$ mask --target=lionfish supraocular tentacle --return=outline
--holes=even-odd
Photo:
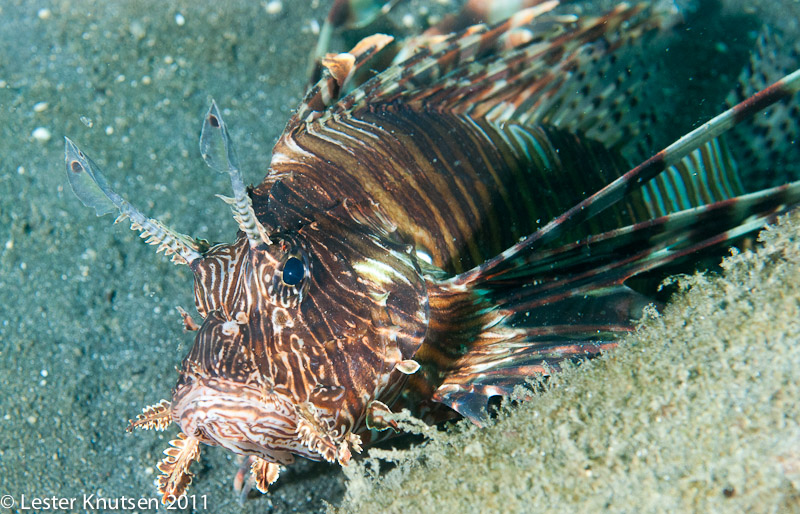
[[[156,220],[147,217],[119,195],[113,191],[97,165],[90,159],[69,139],[65,137],[65,158],[70,185],[78,198],[88,207],[94,208],[98,217],[118,210],[117,223],[127,217],[131,220],[133,230],[139,231],[148,244],[158,245],[157,251],[164,251],[165,255],[173,255],[173,261],[189,264],[201,257],[202,252],[207,248],[207,243],[176,232]]]
[[[200,141],[201,156],[209,167],[220,173],[227,173],[230,177],[234,198],[217,195],[231,206],[236,220],[240,228],[246,235],[251,246],[255,247],[261,244],[272,244],[264,228],[255,216],[251,200],[246,191],[235,150],[225,123],[214,100],[204,120]]]

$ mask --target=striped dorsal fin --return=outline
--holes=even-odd
[[[440,77],[449,70],[475,59],[476,55],[489,52],[510,30],[528,24],[537,16],[552,9],[558,3],[551,1],[519,12],[510,18],[490,28],[482,24],[470,26],[461,32],[448,37],[432,36],[408,42],[417,49],[410,58],[392,66],[345,96],[343,90],[328,71],[324,71],[321,79],[311,88],[286,128],[294,127],[299,121],[313,121],[323,114],[338,113],[386,101],[386,96],[397,88],[414,91],[427,88],[427,84],[420,80],[425,76],[429,82],[432,77]],[[365,42],[375,36],[371,36],[358,44],[350,53],[354,54],[359,46],[363,50],[361,58],[356,59],[356,66],[362,65],[389,41],[372,51]],[[408,55],[411,51],[407,49],[401,55]],[[554,37],[555,33],[549,33],[548,37]]]
[[[490,24],[496,14],[508,13],[510,7],[500,2],[466,4],[458,20],[445,20],[419,35],[393,42],[379,59],[359,60],[360,73],[352,72],[346,84],[339,84],[329,73],[313,86],[287,128],[298,128],[299,121],[322,121],[332,116],[345,116],[390,103],[400,103],[418,110],[464,114],[501,124],[512,122],[528,125],[545,123],[576,133],[581,133],[609,147],[621,146],[626,159],[640,160],[652,153],[654,125],[658,123],[658,97],[647,87],[649,76],[659,67],[652,58],[654,39],[681,19],[674,7],[620,4],[602,17],[577,17],[553,12],[558,2],[551,0],[524,0],[522,4],[529,6],[501,22]],[[670,40],[666,37],[657,43],[667,49]],[[464,27],[467,19],[484,22]],[[387,69],[384,64],[392,54],[395,58]],[[374,76],[364,82],[367,72]]]
[[[662,13],[645,9],[643,5],[628,6],[622,3],[603,17],[575,19],[563,16],[542,16],[555,5],[545,3],[525,10],[494,26],[476,25],[443,40],[418,48],[411,57],[390,67],[331,105],[322,116],[345,115],[373,106],[395,102],[430,111],[459,113],[501,122],[512,121],[533,121],[542,118],[538,111],[548,99],[556,96],[573,71],[584,64],[590,53],[582,49],[594,46],[596,52],[608,54],[633,41],[649,30],[659,26],[664,21]],[[509,39],[509,35],[524,27],[528,36]],[[551,104],[547,112],[552,116],[555,110]],[[625,31],[619,30],[624,23]]]

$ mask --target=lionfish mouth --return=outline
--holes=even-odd
[[[259,456],[270,462],[289,464],[294,461],[293,453],[303,455],[313,459],[320,459],[297,443],[298,418],[294,403],[286,396],[275,393],[268,393],[259,388],[219,379],[201,379],[181,387],[173,394],[172,417],[187,436],[192,436],[207,444],[221,446],[238,454]]]

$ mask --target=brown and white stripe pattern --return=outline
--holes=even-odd
[[[637,166],[584,200],[569,209],[523,241],[499,254],[471,271],[455,278],[454,282],[464,284],[480,275],[500,273],[503,268],[507,269],[516,265],[515,257],[522,253],[528,253],[558,238],[564,231],[583,223],[617,203],[624,197],[648,182],[670,167],[678,163],[687,155],[699,147],[713,140],[734,126],[773,104],[795,94],[800,88],[800,70],[797,70],[769,87],[731,108],[704,124]]]
[[[198,438],[262,457],[271,463],[281,451],[327,460],[348,458],[347,434],[363,428],[367,404],[391,391],[395,394],[405,375],[394,369],[397,363],[414,354],[424,338],[428,318],[424,284],[409,246],[399,239],[385,218],[346,202],[336,208],[309,212],[309,219],[292,234],[270,234],[274,244],[252,249],[242,234],[234,245],[216,245],[191,267],[195,273],[197,306],[204,319],[190,354],[185,358],[172,406],[173,419]],[[302,255],[308,267],[303,285],[296,287],[281,283],[280,274],[287,255]],[[258,394],[262,404],[245,398]],[[286,204],[293,210],[301,206]]]
[[[502,130],[490,123],[464,116],[422,113],[394,105],[352,116],[310,125],[306,131],[288,135],[277,145],[270,175],[254,192],[255,204],[268,207],[257,212],[279,226],[295,226],[303,222],[301,205],[325,208],[344,198],[356,205],[376,204],[397,225],[399,237],[413,245],[424,260],[451,272],[458,272],[478,264],[495,255],[580,199],[588,178],[575,175],[574,164],[584,157],[600,164],[597,169],[614,170],[625,166],[613,155],[597,144],[587,149],[556,130],[508,125]],[[598,188],[609,179],[599,173],[595,179]],[[291,191],[291,197],[280,196],[284,190]],[[572,185],[572,181],[583,183],[580,189]]]

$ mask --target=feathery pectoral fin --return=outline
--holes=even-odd
[[[597,284],[593,285],[536,294],[536,287],[513,287],[492,291],[485,290],[463,293],[458,301],[452,294],[445,302],[461,301],[474,306],[474,319],[467,323],[475,326],[476,334],[460,331],[456,325],[463,325],[463,317],[458,321],[438,320],[437,329],[450,334],[450,339],[432,343],[439,359],[445,359],[447,372],[434,391],[433,399],[448,406],[479,425],[489,398],[495,396],[509,396],[516,387],[537,376],[544,376],[557,369],[564,360],[584,359],[616,346],[618,336],[633,329],[632,320],[639,317],[649,301],[646,297],[622,285]],[[448,308],[439,299],[431,301],[438,313],[446,312]]]
[[[800,88],[800,68],[765,89],[724,112],[682,137],[651,157],[553,219],[540,229],[500,254],[467,272],[455,277],[454,281],[459,284],[466,285],[484,280],[488,277],[498,277],[519,267],[520,260],[529,259],[531,255],[557,240],[569,231],[587,222],[621,201],[675,166],[680,164],[685,159],[738,124],[770,106],[795,94]]]
[[[534,252],[500,277],[486,276],[467,291],[453,281],[440,284],[440,289],[431,289],[437,297],[431,300],[433,324],[452,339],[463,338],[463,350],[456,354],[450,341],[439,345],[440,354],[449,356],[448,372],[435,391],[433,398],[478,423],[485,413],[486,401],[493,396],[506,396],[532,376],[547,374],[565,360],[582,359],[616,346],[619,335],[630,331],[650,300],[624,285],[625,281],[635,275],[676,262],[706,248],[728,242],[759,229],[800,202],[800,186],[798,182],[690,209],[589,237],[557,248]],[[478,328],[472,334],[462,332],[447,319],[458,319],[458,325],[470,324],[464,314],[464,305]],[[462,305],[461,317],[448,316],[459,301]]]

